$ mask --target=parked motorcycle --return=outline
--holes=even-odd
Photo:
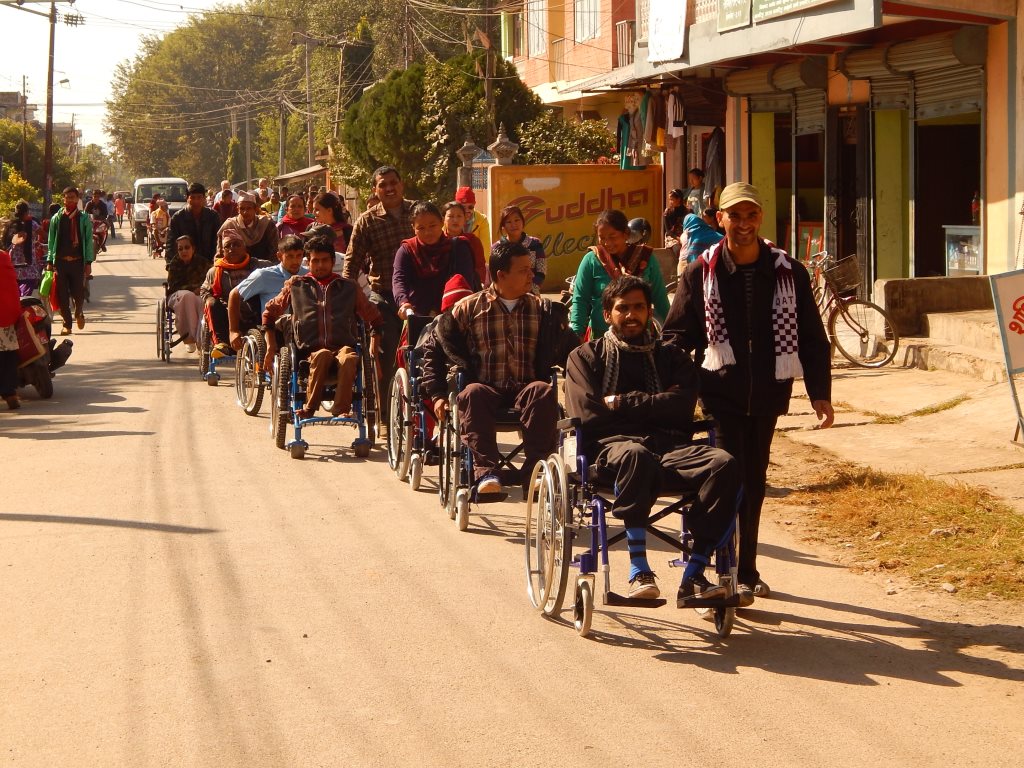
[[[29,320],[28,327],[24,329],[25,338],[19,330],[20,349],[19,354],[21,360],[18,371],[18,387],[33,386],[41,399],[50,399],[54,392],[52,380],[55,372],[66,363],[72,352],[73,342],[69,339],[65,339],[58,345],[51,335],[51,319],[41,300],[33,296],[22,296],[21,301],[22,309],[28,312]]]
[[[108,234],[108,225],[106,221],[101,219],[93,218],[93,235],[95,250],[97,256],[101,251],[105,251],[105,245]]]

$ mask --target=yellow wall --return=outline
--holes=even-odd
[[[1013,268],[1015,243],[1014,228],[1017,219],[1012,188],[1013,180],[1009,149],[1011,120],[1008,101],[1008,24],[989,27],[986,69],[986,115],[984,123],[985,156],[984,161],[984,206],[983,215],[985,264],[984,271],[990,274],[999,273]]]
[[[908,177],[909,143],[908,112],[901,110],[879,110],[874,112],[875,181],[876,278],[897,278],[909,276],[909,230],[910,226]]]
[[[774,145],[775,141],[774,113],[753,113],[750,117],[751,177],[750,181],[760,192],[763,202],[763,221],[760,235],[778,243],[776,230],[777,200],[775,181],[776,174]]]

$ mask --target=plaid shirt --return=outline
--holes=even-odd
[[[509,311],[499,298],[493,286],[460,301],[452,310],[452,315],[465,336],[469,348],[479,358],[478,382],[497,386],[528,383],[535,380],[536,353],[541,320],[541,298],[535,294],[529,293],[520,298],[514,309]]]
[[[356,280],[361,271],[367,273],[373,291],[384,296],[391,296],[393,268],[396,254],[402,242],[413,235],[411,216],[413,201],[404,200],[397,215],[390,215],[380,203],[370,207],[356,220],[347,250],[343,272],[345,278]]]

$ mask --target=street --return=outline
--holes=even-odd
[[[394,478],[378,445],[367,461],[351,456],[351,428],[309,428],[307,458],[296,462],[274,447],[268,432],[269,400],[255,419],[235,406],[230,365],[219,388],[200,380],[195,356],[176,346],[169,365],[156,360],[154,318],[164,268],[121,233],[97,263],[85,331],[74,331],[74,355],[56,377],[52,402],[26,391],[19,413],[0,412],[0,451],[5,467],[0,525],[0,764],[16,766],[669,766],[959,766],[1024,764],[1024,610],[1011,604],[974,604],[910,589],[888,596],[878,578],[849,572],[785,524],[779,509],[766,509],[761,568],[774,596],[739,612],[733,635],[724,641],[692,611],[596,607],[592,639],[577,638],[568,611],[560,623],[543,619],[529,606],[523,569],[523,504],[517,501],[475,508],[469,531],[461,534],[438,506],[433,467],[418,494]],[[664,596],[672,598],[681,572],[667,568],[668,548],[652,541],[652,558]],[[612,589],[625,590],[625,547],[613,553]]]

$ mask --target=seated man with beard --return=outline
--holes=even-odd
[[[232,227],[220,231],[220,250],[200,289],[200,297],[204,303],[204,311],[211,331],[213,344],[211,356],[217,359],[231,355],[228,306],[228,300],[231,290],[247,278],[254,270],[272,266],[271,262],[254,258],[247,253],[243,236]],[[244,332],[258,324],[258,318],[251,312],[249,318],[243,318]]]

